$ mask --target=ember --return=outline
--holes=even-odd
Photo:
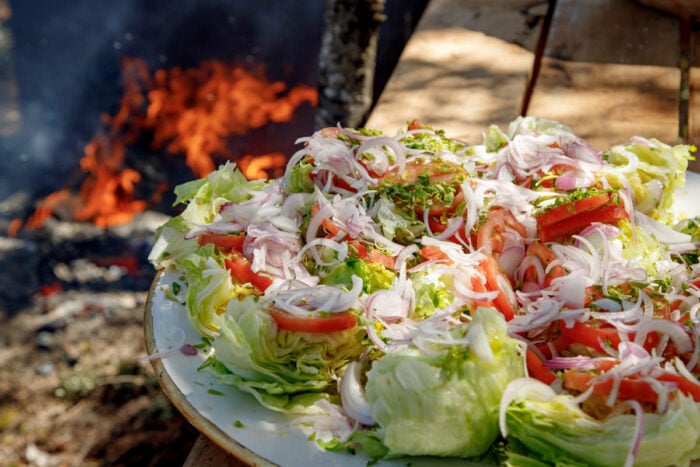
[[[86,145],[79,167],[87,174],[77,194],[66,188],[54,192],[38,203],[37,209],[24,225],[27,229],[40,227],[49,217],[58,213],[75,221],[89,221],[100,227],[109,227],[130,222],[136,214],[142,212],[169,187],[160,185],[151,195],[151,199],[138,199],[136,187],[142,180],[142,173],[127,165],[128,147],[147,137],[151,151],[165,151],[172,155],[184,155],[186,164],[196,177],[203,177],[213,171],[218,161],[239,159],[241,167],[247,177],[254,179],[278,176],[287,161],[283,153],[241,156],[233,153],[229,144],[231,138],[245,135],[248,131],[273,123],[290,121],[298,107],[305,103],[316,106],[318,94],[314,88],[300,85],[287,90],[287,85],[281,81],[269,82],[260,70],[253,70],[213,60],[203,62],[200,67],[161,69],[151,75],[144,60],[130,58],[123,61],[124,92],[119,109],[114,115],[102,115],[105,131],[97,135]],[[16,235],[22,224],[16,221],[11,224],[11,235]]]

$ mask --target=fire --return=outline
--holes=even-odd
[[[280,153],[273,153],[270,154],[254,156],[250,155],[246,155],[237,162],[238,166],[241,170],[246,178],[251,180],[268,178],[269,170],[283,167],[286,163],[286,157]]]
[[[216,168],[211,154],[218,154],[228,158],[232,157],[226,143],[229,136],[243,135],[251,129],[259,128],[271,122],[277,123],[289,121],[297,108],[305,101],[316,106],[317,94],[315,89],[303,86],[294,87],[286,96],[280,96],[287,86],[282,82],[268,82],[250,71],[215,61],[203,62],[200,68],[184,70],[177,68],[168,71],[159,69],[154,76],[154,89],[148,93],[147,125],[154,129],[153,146],[165,145],[171,153],[185,153],[186,163],[199,178],[205,176]]]
[[[184,155],[186,164],[196,177],[203,177],[214,171],[217,158],[236,160],[228,144],[230,138],[245,135],[248,131],[270,124],[290,121],[298,107],[305,103],[316,106],[318,93],[311,87],[300,85],[287,90],[285,82],[269,82],[261,72],[214,60],[204,62],[197,68],[159,69],[151,75],[145,62],[140,59],[130,58],[123,61],[124,90],[118,111],[113,115],[102,115],[105,131],[93,138],[85,147],[79,168],[86,174],[77,194],[66,188],[51,194],[38,203],[36,210],[24,225],[31,228],[39,227],[61,207],[69,206],[72,218],[77,221],[90,221],[103,228],[129,222],[134,215],[148,208],[148,200],[137,199],[136,189],[143,175],[128,165],[128,147],[147,136],[153,151],[164,150],[173,155]],[[246,154],[237,161],[247,178],[265,178],[286,165],[286,158],[281,152],[256,156]],[[15,235],[21,226],[21,222],[13,222],[11,234]],[[159,187],[154,199],[162,194],[163,187]]]

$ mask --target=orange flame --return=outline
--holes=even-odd
[[[123,61],[124,92],[119,109],[113,116],[103,115],[102,119],[106,127],[105,133],[95,136],[86,146],[79,167],[87,174],[76,197],[66,188],[50,195],[39,203],[36,210],[24,225],[33,228],[41,226],[56,210],[58,205],[70,204],[73,220],[91,221],[102,228],[128,222],[148,207],[148,201],[135,199],[135,187],[141,180],[141,173],[127,166],[127,148],[145,134],[151,137],[150,144],[154,150],[165,149],[174,156],[184,154],[186,163],[196,177],[204,177],[215,169],[215,158],[231,159],[235,157],[228,146],[229,137],[245,135],[250,130],[269,124],[289,121],[298,107],[304,103],[317,106],[317,91],[311,87],[300,85],[288,90],[284,82],[269,82],[262,74],[218,61],[206,61],[196,68],[183,69],[178,67],[158,70],[151,76],[144,60],[131,58]],[[284,167],[287,159],[281,152],[259,156],[246,155],[238,161],[244,173],[250,179],[268,177],[270,172]],[[15,235],[21,226],[16,222],[11,225]],[[162,196],[163,188],[159,187],[153,197]]]
[[[286,163],[286,157],[280,153],[273,153],[270,154],[254,156],[250,155],[246,155],[242,158],[238,160],[237,164],[245,177],[249,180],[264,179],[269,178],[269,174],[270,170],[283,168]],[[280,172],[277,176],[283,175]]]
[[[242,135],[252,129],[261,127],[271,122],[284,122],[290,120],[295,110],[304,102],[317,105],[317,90],[304,86],[295,87],[285,96],[278,96],[287,88],[283,82],[270,82],[244,69],[215,61],[206,61],[198,68],[183,70],[179,68],[157,71],[154,76],[154,89],[148,93],[147,125],[154,129],[153,146],[158,147],[165,145],[171,153],[185,153],[187,164],[197,177],[204,177],[214,170],[213,153],[231,158],[226,142],[231,135]]]

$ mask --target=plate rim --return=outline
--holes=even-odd
[[[169,374],[164,365],[161,358],[150,358],[150,362],[161,388],[171,402],[176,408],[200,434],[205,436],[220,448],[232,455],[238,460],[244,462],[249,466],[278,467],[276,464],[241,444],[204,416],[190,403]],[[152,310],[155,292],[164,271],[160,269],[156,273],[148,292],[144,310],[144,337],[147,355],[152,355],[158,351],[155,341]]]

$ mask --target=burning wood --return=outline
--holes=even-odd
[[[123,61],[124,91],[118,111],[113,115],[103,115],[104,132],[97,135],[86,145],[80,167],[86,175],[77,194],[67,187],[51,194],[39,202],[34,214],[25,222],[13,221],[9,235],[16,235],[21,227],[38,228],[51,216],[66,210],[71,220],[91,222],[100,227],[108,227],[129,222],[135,214],[143,211],[169,187],[159,187],[150,199],[141,199],[137,194],[137,186],[142,180],[142,173],[129,166],[127,155],[129,146],[148,138],[150,150],[185,156],[185,164],[198,177],[204,177],[214,170],[217,160],[240,160],[241,168],[249,178],[265,178],[284,167],[286,160],[285,154],[275,153],[258,156],[234,154],[230,147],[231,138],[242,136],[254,129],[291,120],[298,107],[305,103],[317,106],[317,90],[301,84],[288,90],[282,81],[270,82],[261,73],[216,60],[206,61],[196,68],[182,68],[160,69],[151,75],[144,60],[130,58]]]

